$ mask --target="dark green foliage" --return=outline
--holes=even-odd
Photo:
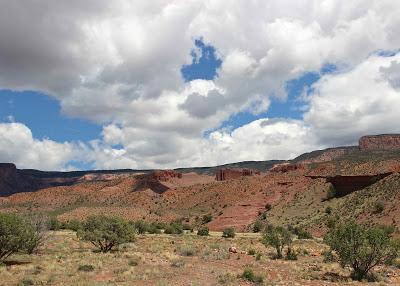
[[[94,270],[94,266],[92,265],[81,265],[78,267],[78,271],[89,272],[95,271]]]
[[[213,217],[211,214],[207,214],[203,216],[202,219],[202,223],[205,224],[212,221]]]
[[[82,226],[82,223],[79,221],[75,219],[68,221],[65,223],[64,222],[63,228],[75,231],[77,232]]]
[[[264,279],[262,279],[264,278],[260,275],[255,274],[253,270],[249,268],[245,268],[241,276],[241,278],[242,278],[248,281],[255,283],[262,283]]]
[[[223,231],[222,237],[227,238],[234,238],[236,234],[235,235],[235,231],[234,228],[225,228]]]
[[[253,229],[252,229],[254,233],[257,233],[263,230],[263,226],[264,226],[262,222],[258,220],[256,221],[255,222],[253,226]]]
[[[256,253],[255,249],[249,249],[248,251],[248,255],[255,255]]]
[[[202,236],[207,236],[209,235],[209,231],[208,227],[202,227],[198,229],[197,235]]]
[[[150,234],[161,234],[162,232],[160,227],[156,224],[152,223],[150,224],[149,224],[147,228],[147,232]]]
[[[325,208],[325,213],[327,214],[331,214],[332,212],[332,208],[329,206]]]
[[[164,233],[169,234],[182,234],[183,232],[183,226],[181,222],[176,221],[174,222],[173,222],[169,225],[166,226],[164,230]]]
[[[298,258],[297,259],[297,255],[296,251],[289,247],[286,254],[285,259],[288,260],[297,260]]]
[[[60,230],[62,226],[61,222],[55,217],[51,217],[48,222],[48,229],[50,230],[57,231],[55,230]]]
[[[297,236],[298,239],[312,239],[312,235],[308,232],[302,228],[298,227],[296,227],[293,229],[293,233]]]
[[[353,220],[346,222],[338,222],[329,230],[324,239],[327,244],[331,247],[331,250],[336,252],[339,261],[342,267],[349,266],[353,269],[352,278],[356,280],[361,280],[367,278],[371,271],[375,266],[383,263],[397,256],[399,252],[400,246],[391,239],[391,232],[389,228],[356,224]]]
[[[266,228],[264,235],[263,233],[262,243],[267,246],[271,246],[275,248],[277,252],[276,256],[277,260],[283,258],[283,251],[286,246],[290,248],[292,241],[292,234],[285,228],[280,226],[276,227],[272,226],[273,225],[268,225]]]
[[[379,201],[378,201],[374,203],[373,206],[372,212],[373,214],[377,214],[382,213],[384,209],[384,205],[383,202]]]
[[[324,257],[323,262],[328,263],[335,262],[335,258],[331,250],[327,250],[322,253],[323,257]]]
[[[17,215],[13,214],[0,214],[0,261],[4,261],[8,257],[13,254],[17,252],[25,252],[29,254],[33,253],[40,244],[43,238],[43,237],[37,228],[30,222]]]
[[[133,224],[138,234],[143,234],[147,232],[149,228],[149,224],[143,220],[139,220],[133,223]]]
[[[109,217],[101,215],[102,216],[93,216],[89,217],[78,232],[78,237],[83,240],[89,241],[102,252],[108,252],[119,245],[123,243],[133,242],[135,238],[135,230],[133,226],[125,220],[118,218]]]

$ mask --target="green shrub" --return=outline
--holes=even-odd
[[[330,263],[335,262],[335,258],[331,250],[327,250],[322,252],[322,256],[324,257],[323,262],[326,263]]]
[[[262,231],[263,227],[263,223],[261,221],[257,220],[257,222],[256,220],[253,226],[253,229],[252,229],[254,233],[258,233],[258,232]]]
[[[72,230],[76,232],[82,227],[82,223],[79,221],[75,219],[69,221],[64,224],[64,228],[67,229]]]
[[[276,227],[272,226],[273,225],[268,225],[264,234],[263,233],[262,243],[267,246],[271,246],[275,248],[277,252],[276,257],[276,258],[280,259],[284,256],[282,254],[285,247],[286,245],[289,249],[290,248],[292,241],[292,234],[285,228],[280,226]]]
[[[298,259],[297,256],[296,250],[295,252],[292,248],[288,248],[285,258],[287,260],[296,260]]]
[[[303,229],[299,227],[295,227],[293,231],[293,232],[297,237],[299,239],[311,239],[312,237],[311,233],[310,233]]]
[[[331,214],[332,212],[332,208],[329,206],[325,208],[325,213],[327,214]]]
[[[391,229],[382,227],[362,225],[358,224],[353,221],[335,223],[334,227],[330,229],[324,238],[325,242],[330,246],[331,250],[336,252],[340,263],[342,267],[349,266],[353,269],[352,274],[352,278],[360,281],[366,278],[370,275],[370,271],[376,266],[385,262],[398,255],[400,249],[400,245],[391,239]]]
[[[202,227],[198,229],[197,234],[197,235],[202,236],[207,236],[209,235],[209,231],[208,227]]]
[[[182,234],[183,232],[183,225],[181,223],[177,222],[174,222],[169,225],[166,226],[164,230],[164,233],[169,234]]]
[[[135,238],[135,230],[133,226],[125,220],[118,218],[114,218],[101,215],[99,216],[93,216],[89,217],[83,225],[81,229],[77,233],[79,238],[85,241],[89,241],[102,252],[108,252],[123,243],[133,242]]]
[[[383,202],[379,201],[378,201],[374,203],[373,206],[372,212],[373,214],[377,214],[382,213],[384,209],[384,205]]]
[[[55,217],[51,217],[48,222],[48,229],[51,230],[56,231],[61,229],[62,225],[62,223]]]
[[[91,272],[95,270],[93,269],[95,269],[93,265],[81,265],[78,267],[78,271],[87,272]]]
[[[202,219],[202,223],[205,224],[212,221],[213,217],[211,214],[207,214],[203,216]]]
[[[143,220],[139,220],[133,223],[133,224],[138,234],[145,234],[148,230],[149,228],[149,224]]]
[[[256,258],[256,262],[257,261],[261,260],[262,254],[261,253],[257,253],[255,257]]]
[[[225,228],[223,231],[222,237],[227,238],[234,238],[236,234],[235,235],[235,231],[234,228]]]
[[[184,244],[179,247],[177,251],[182,256],[193,256],[197,253],[197,249],[192,245]]]
[[[254,249],[249,249],[247,253],[249,255],[255,255],[256,254],[256,250]]]
[[[37,228],[34,227],[34,225],[21,217],[15,214],[0,214],[0,261],[4,261],[8,257],[13,254],[17,252],[26,252],[29,254],[33,253],[42,241],[43,237]]]
[[[162,232],[158,225],[153,223],[152,223],[147,226],[147,232],[150,234],[161,234]]]
[[[262,283],[264,279],[263,276],[255,274],[252,269],[248,268],[245,268],[241,276],[241,278],[242,278],[248,281],[255,283]]]

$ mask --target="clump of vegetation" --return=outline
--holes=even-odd
[[[171,265],[172,267],[176,267],[179,268],[184,266],[185,264],[185,262],[181,259],[175,259],[171,261]]]
[[[297,258],[297,254],[295,250],[294,250],[290,247],[289,247],[285,257],[286,260],[295,260],[299,259]]]
[[[133,222],[133,226],[134,226],[138,234],[143,234],[147,232],[149,228],[149,224],[145,221],[143,220],[139,220],[135,222]]]
[[[102,252],[108,252],[121,244],[135,241],[135,230],[133,226],[125,220],[118,218],[109,217],[101,215],[102,216],[93,216],[89,217],[78,232],[78,237],[83,240],[91,242],[92,244]]]
[[[63,228],[75,231],[77,232],[82,227],[82,223],[79,221],[75,219],[68,221],[61,227]]]
[[[93,265],[89,265],[85,264],[86,265],[81,265],[78,267],[78,271],[87,272],[91,272],[95,270],[93,269],[95,269]]]
[[[250,255],[255,255],[256,254],[256,250],[252,248],[248,250],[247,254]]]
[[[208,227],[202,227],[198,229],[197,234],[199,236],[207,236],[209,235],[209,231]]]
[[[248,281],[255,283],[262,283],[264,280],[263,276],[254,273],[254,271],[250,268],[245,268],[241,276],[240,277]]]
[[[268,203],[265,205],[265,207],[266,211],[270,211],[272,209],[272,205]]]
[[[264,226],[262,222],[260,220],[256,220],[254,224],[252,229],[254,233],[257,233],[263,230],[263,226]]]
[[[325,208],[325,213],[327,214],[331,214],[332,212],[332,208],[329,206]]]
[[[227,273],[223,274],[220,274],[217,279],[218,279],[218,283],[222,285],[230,285],[236,282],[236,276],[231,273]]]
[[[298,239],[312,239],[312,234],[300,227],[294,227],[292,232],[296,235]]]
[[[165,225],[164,233],[169,234],[182,234],[183,232],[183,226],[181,222],[177,221],[175,221],[170,224],[166,226]]]
[[[211,214],[207,214],[203,216],[202,219],[202,223],[205,224],[212,221],[213,217]]]
[[[374,203],[373,206],[372,212],[373,214],[377,214],[382,213],[384,209],[384,205],[383,202],[379,201],[378,201]]]
[[[33,253],[41,243],[43,239],[43,237],[39,230],[35,228],[33,224],[19,216],[15,214],[0,214],[0,261],[3,261],[11,255],[18,252],[25,252],[29,254]]]
[[[223,231],[222,237],[227,238],[234,238],[236,234],[234,228],[225,228]]]
[[[197,252],[197,250],[195,246],[187,244],[184,244],[179,247],[177,251],[181,256],[194,256]]]
[[[48,222],[48,229],[51,230],[56,231],[61,229],[62,225],[60,221],[55,217],[51,217]]]
[[[285,247],[287,247],[289,252],[289,250],[292,242],[292,235],[290,231],[285,228],[280,226],[275,227],[269,224],[266,228],[264,235],[263,233],[262,243],[267,246],[271,246],[275,248],[277,253],[276,254],[275,258],[279,259],[283,258],[283,251]]]
[[[323,261],[324,263],[328,263],[335,262],[336,261],[333,253],[331,250],[326,250],[322,252],[322,256],[324,257]]]
[[[398,241],[394,241],[391,237],[393,230],[392,228],[362,225],[358,224],[352,221],[346,222],[338,222],[330,229],[324,238],[325,241],[338,256],[338,260],[342,267],[349,266],[352,268],[352,279],[360,281],[367,278],[371,278],[370,271],[376,266],[394,258],[399,254],[400,248]]]

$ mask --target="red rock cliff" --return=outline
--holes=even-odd
[[[251,176],[255,174],[260,174],[260,172],[249,169],[220,169],[222,170],[217,170],[216,175],[216,180],[218,181],[222,181],[231,179],[235,179],[244,176]]]
[[[384,135],[363,136],[359,140],[359,148],[362,150],[400,150],[400,134],[386,134]]]

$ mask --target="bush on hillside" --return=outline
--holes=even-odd
[[[394,241],[391,237],[393,229],[385,227],[361,225],[353,221],[347,222],[338,222],[330,229],[324,238],[324,240],[337,255],[340,263],[342,267],[349,266],[352,268],[352,278],[356,280],[362,280],[369,277],[371,270],[376,266],[392,259],[399,254],[400,246],[398,242]]]
[[[203,216],[202,219],[202,223],[205,224],[212,221],[213,217],[211,214],[207,214]]]
[[[177,221],[175,221],[165,227],[164,232],[164,233],[169,234],[182,234],[183,232],[183,226],[181,222]]]
[[[0,261],[3,261],[10,256],[15,253],[20,252],[25,252],[29,254],[33,253],[40,244],[43,238],[43,237],[37,228],[30,222],[15,214],[0,214]]]
[[[198,229],[197,235],[200,236],[207,236],[209,235],[209,231],[208,227],[202,227]]]
[[[227,238],[234,238],[236,234],[234,228],[225,228],[223,231],[222,237]]]
[[[283,258],[283,251],[285,247],[287,247],[289,251],[292,241],[292,235],[290,231],[285,228],[280,226],[276,227],[272,226],[273,225],[268,225],[263,235],[262,242],[263,244],[267,246],[271,246],[275,248],[277,253],[275,258],[279,259]]]
[[[255,221],[255,222],[252,229],[254,233],[257,233],[263,230],[264,225],[263,224],[260,220],[259,220]]]
[[[78,232],[78,237],[83,240],[91,242],[92,244],[102,252],[108,252],[123,243],[133,242],[135,238],[135,230],[133,226],[129,223],[123,219],[104,216],[100,215],[101,216],[93,216],[89,217]]]

